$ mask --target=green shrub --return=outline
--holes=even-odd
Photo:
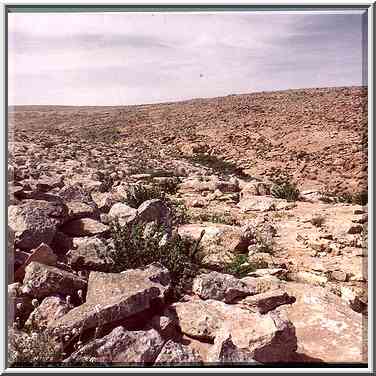
[[[248,255],[244,254],[240,254],[235,256],[232,262],[225,268],[225,272],[229,274],[233,275],[238,278],[240,278],[244,277],[248,274],[256,270],[255,266],[250,264],[248,264]]]
[[[186,286],[195,275],[198,269],[197,261],[191,253],[192,248],[192,244],[188,241],[177,236],[172,239],[165,241],[166,232],[163,225],[155,226],[148,224],[140,224],[129,226],[120,226],[118,222],[113,222],[111,225],[111,234],[114,244],[113,249],[109,255],[115,262],[113,272],[120,272],[124,270],[142,267],[154,262],[159,262],[169,270],[173,286],[172,293],[173,297],[179,297],[183,292]]]
[[[271,193],[273,197],[284,199],[291,202],[291,201],[295,201],[299,199],[300,192],[295,183],[288,181],[286,181],[279,184],[274,184],[271,189]]]
[[[124,202],[133,208],[137,208],[144,202],[148,200],[155,199],[165,199],[165,195],[163,191],[159,188],[155,186],[147,186],[139,184],[135,184],[129,186],[126,192],[126,197]]]
[[[191,162],[199,164],[206,167],[210,168],[214,171],[220,174],[227,175],[232,174],[241,177],[248,177],[244,173],[242,169],[232,162],[223,159],[215,156],[203,153],[199,153],[189,157],[184,157]]]
[[[189,223],[190,217],[188,210],[188,209],[184,203],[180,201],[173,199],[165,199],[165,204],[169,207],[171,215],[172,221],[172,227],[184,224]]]
[[[225,213],[211,213],[203,212],[196,215],[194,215],[192,219],[196,221],[207,222],[224,224],[229,225],[238,225],[238,221],[230,215]]]

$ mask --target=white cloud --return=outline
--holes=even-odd
[[[200,14],[148,13],[60,13],[56,14],[14,13],[9,15],[9,104],[50,104],[95,105],[128,104],[158,102],[208,96],[218,96],[234,93],[293,88],[298,87],[357,85],[362,84],[362,16],[353,14],[337,15],[259,13],[255,14],[233,13]]]

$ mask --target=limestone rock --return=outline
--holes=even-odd
[[[90,218],[82,218],[76,219],[68,222],[61,227],[62,232],[71,236],[78,236],[76,237],[82,236],[103,235],[109,232],[109,226],[105,225],[100,222]]]
[[[150,308],[156,301],[160,301],[164,299],[165,294],[168,290],[170,285],[169,271],[159,264],[155,263],[141,269],[128,270],[122,273],[109,273],[91,272],[89,276],[88,287],[85,303],[73,309],[67,315],[49,324],[60,333],[69,333],[74,328],[82,328],[83,330],[126,319],[133,315],[138,314]]]
[[[96,237],[83,237],[81,238],[73,238],[72,240],[73,246],[67,255],[67,258],[69,265],[76,269],[81,269],[97,271],[110,271],[114,264],[114,262],[111,257],[108,256],[109,252],[109,246],[102,240]]]
[[[53,238],[55,234],[57,225],[61,224],[66,219],[67,213],[67,207],[56,202],[50,202],[39,200],[27,200],[27,201],[18,206],[11,205],[8,209],[8,219],[10,228],[15,232],[16,240],[16,246],[21,249],[25,250],[29,250],[38,246],[42,243],[51,244]]]
[[[276,202],[277,202],[275,198],[264,196],[258,196],[251,198],[242,200],[241,199],[237,205],[240,209],[242,213],[245,213],[254,211],[265,212],[270,211],[275,209]]]
[[[63,363],[73,364],[87,361],[91,358],[95,358],[95,363],[108,363],[122,365],[152,365],[160,352],[164,343],[158,332],[153,329],[142,331],[128,331],[120,326],[114,329],[107,335],[102,338],[91,341],[80,349],[72,354],[69,358],[65,359]]]
[[[25,326],[38,331],[45,330],[50,322],[59,318],[65,315],[72,307],[67,304],[66,301],[57,296],[51,296],[43,299],[42,303],[31,313],[28,319],[25,324]]]
[[[249,295],[249,290],[244,282],[230,275],[219,273],[214,271],[207,274],[202,274],[196,277],[193,282],[193,292],[200,296],[203,299],[211,299],[223,301],[227,303],[231,303],[235,299],[244,297]]]
[[[58,259],[51,248],[47,244],[41,243],[36,249],[32,250],[29,256],[25,261],[22,266],[21,266],[16,270],[14,278],[18,281],[22,281],[24,277],[25,273],[25,269],[30,263],[34,261],[46,265],[55,266]]]
[[[39,298],[48,296],[57,293],[65,295],[72,294],[81,289],[85,290],[87,285],[85,280],[72,273],[54,267],[41,264],[37,262],[32,262],[25,268],[25,276],[23,282],[22,292],[27,295]]]

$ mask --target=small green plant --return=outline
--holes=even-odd
[[[169,207],[171,215],[172,221],[172,226],[176,226],[184,224],[189,223],[190,217],[188,210],[188,209],[184,203],[175,199],[165,199],[165,204]]]
[[[144,202],[151,199],[165,199],[165,194],[160,188],[153,186],[146,186],[139,184],[135,184],[129,186],[126,192],[126,197],[124,202],[133,208],[137,208]]]
[[[185,158],[194,163],[196,163],[206,167],[210,168],[214,171],[220,174],[227,175],[232,174],[241,177],[247,177],[247,175],[243,172],[242,168],[238,167],[235,163],[223,159],[216,156],[203,153],[199,153]]]
[[[244,277],[248,274],[256,270],[256,268],[252,265],[248,263],[248,255],[244,254],[240,254],[235,256],[232,262],[225,268],[225,272],[229,274],[233,275],[238,278],[240,278]]]
[[[312,225],[316,226],[317,227],[322,227],[322,225],[323,225],[325,221],[325,217],[324,217],[321,215],[315,215],[317,216],[313,216],[310,221]]]
[[[207,222],[224,224],[229,225],[238,225],[238,221],[230,215],[225,213],[210,213],[205,212],[201,213],[198,213],[200,214],[194,216],[193,219],[202,222]]]
[[[290,202],[298,200],[300,193],[300,192],[295,183],[288,181],[286,181],[279,184],[274,184],[271,189],[271,193],[273,197],[279,198],[281,199],[285,199]]]
[[[165,266],[170,272],[173,289],[173,296],[180,296],[186,285],[195,275],[198,269],[198,261],[192,253],[192,248],[193,244],[187,240],[176,236],[167,240],[166,239],[167,232],[163,225],[155,225],[154,227],[149,224],[138,224],[130,226],[120,226],[118,222],[113,222],[111,225],[111,236],[114,242],[114,246],[109,255],[114,261],[114,267],[113,272],[119,272],[124,270],[142,267],[154,262],[158,262]]]

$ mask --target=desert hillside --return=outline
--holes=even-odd
[[[155,158],[168,164],[185,156],[191,156],[196,152],[209,154],[231,162],[241,169],[245,174],[263,179],[272,175],[278,169],[287,170],[303,189],[323,189],[339,193],[367,190],[367,89],[362,87],[339,88],[294,90],[229,96],[210,99],[196,99],[182,102],[135,106],[113,107],[21,106],[11,109],[9,116],[10,128],[15,130],[15,140],[43,141],[46,136],[56,134],[64,142],[116,141],[120,141],[129,152],[136,151],[140,158],[146,159],[145,163],[153,165],[148,159]]]
[[[130,365],[265,365],[319,363],[367,363],[368,276],[367,129],[367,89],[359,87],[292,90],[148,105],[115,107],[18,106],[9,108],[8,179],[8,296],[9,361],[11,365],[125,366]]]

